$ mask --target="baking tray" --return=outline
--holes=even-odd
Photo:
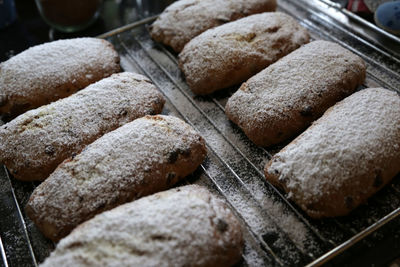
[[[267,161],[286,144],[282,144],[267,149],[256,146],[249,141],[242,131],[227,119],[224,113],[224,107],[228,98],[238,89],[234,87],[206,96],[195,96],[189,89],[177,64],[177,55],[167,48],[151,40],[147,27],[155,18],[153,17],[120,28],[101,36],[113,43],[121,58],[121,65],[124,70],[141,73],[149,77],[164,95],[167,100],[163,113],[180,117],[193,126],[206,139],[208,150],[207,158],[197,171],[186,179],[182,184],[200,183],[225,198],[242,222],[245,240],[245,248],[240,266],[299,266],[304,265],[317,266],[322,264],[333,265],[339,264],[352,266],[383,265],[400,256],[400,175],[367,202],[345,217],[320,220],[312,220],[280,191],[264,180],[263,169]],[[293,16],[310,31],[312,39],[324,39],[336,42],[364,58],[368,66],[366,81],[360,90],[366,87],[384,87],[399,92],[400,84],[400,77],[398,73],[400,62],[397,57],[374,44],[364,39],[329,16],[329,9],[321,11],[321,4],[314,1],[288,1],[280,0],[278,9]],[[3,266],[35,266],[44,260],[54,248],[55,244],[43,237],[31,221],[26,217],[23,209],[32,191],[39,183],[17,181],[10,176],[4,166],[0,170],[0,188],[1,192],[0,209],[0,231],[1,235],[0,250]]]

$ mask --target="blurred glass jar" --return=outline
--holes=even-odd
[[[36,4],[42,17],[49,25],[58,30],[64,32],[74,32],[82,30],[89,26],[98,18],[102,4],[103,0],[67,0],[69,1],[61,0],[36,0]]]
[[[5,28],[16,20],[16,12],[15,7],[14,0],[0,0],[0,29]]]

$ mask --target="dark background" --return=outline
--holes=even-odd
[[[111,30],[146,17],[160,13],[163,9],[173,1],[169,0],[104,0],[103,6],[100,17],[94,24],[87,29],[78,33],[70,34],[61,33],[57,31],[53,31],[44,21],[41,17],[37,8],[34,0],[15,0],[17,15],[17,20],[12,24],[4,29],[0,29],[0,62],[4,61],[13,56],[32,46],[47,42],[52,40],[86,36],[96,36]]]

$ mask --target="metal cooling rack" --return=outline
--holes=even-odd
[[[266,149],[258,147],[251,143],[238,127],[231,123],[224,114],[224,107],[228,98],[233,94],[237,87],[227,89],[208,96],[195,96],[188,87],[177,65],[177,57],[171,50],[151,40],[146,26],[153,21],[154,17],[117,29],[102,36],[113,43],[121,58],[121,65],[125,71],[139,72],[149,77],[164,95],[167,100],[163,113],[181,117],[199,131],[206,140],[209,152],[206,160],[196,172],[186,179],[184,183],[195,183],[204,185],[225,198],[242,222],[245,240],[245,249],[240,266],[284,266],[349,264],[363,266],[367,263],[383,264],[400,254],[400,176],[348,216],[333,219],[313,220],[294,204],[287,199],[283,193],[264,180],[263,169],[267,161],[286,144]],[[279,10],[291,15],[310,31],[313,39],[324,39],[336,42],[364,58],[368,65],[367,78],[362,88],[380,86],[400,92],[400,77],[398,73],[400,62],[396,55],[384,47],[368,41],[361,37],[347,25],[334,19],[330,14],[331,7],[323,2],[302,0],[296,1],[280,0]],[[21,182],[11,178],[4,167],[0,172],[0,231],[1,235],[0,250],[3,266],[35,266],[44,260],[54,248],[54,244],[42,236],[30,220],[25,216],[23,208],[37,183]],[[377,251],[381,254],[376,258],[367,257]]]

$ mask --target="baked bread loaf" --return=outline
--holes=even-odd
[[[0,114],[4,114],[11,118],[24,112],[70,95],[79,90],[84,88],[88,85],[112,74],[120,71],[119,61],[119,57],[110,42],[104,40],[93,38],[75,38],[77,39],[61,40],[47,43],[33,47],[19,54],[0,64]]]
[[[202,162],[207,154],[204,139],[191,127],[176,117],[161,116],[145,116],[123,126],[105,135],[86,147],[81,153],[72,159],[64,161],[45,181],[34,190],[26,207],[26,213],[35,223],[45,236],[55,241],[63,237],[79,224],[104,211],[146,195],[161,191],[173,186],[177,182],[194,171]]]
[[[194,93],[199,94],[208,94],[220,89],[225,88],[243,82],[280,58],[286,55],[309,41],[309,33],[302,27],[290,16],[279,12],[273,13],[265,13],[253,15],[206,31],[193,39],[187,44],[179,56],[179,65],[181,69],[185,74],[187,83]]]
[[[265,69],[244,83],[240,88],[227,102],[225,111],[230,120],[237,124],[254,143],[261,146],[267,146],[276,144],[294,136],[310,125],[312,121],[318,118],[331,106],[345,97],[353,93],[357,87],[363,83],[366,73],[366,66],[363,60],[349,51],[334,43],[326,41],[315,41],[298,49]]]
[[[391,180],[400,170],[400,96],[395,92],[380,88],[370,88],[358,92],[348,97],[331,108],[308,129],[273,157],[266,166],[265,175],[268,181],[283,188],[298,205],[313,218],[340,216],[345,215],[362,203]]]
[[[55,250],[44,262],[40,267],[51,266],[231,266],[240,260],[243,247],[243,241],[240,223],[232,212],[222,200],[216,197],[203,187],[190,185],[158,193],[124,205],[103,213],[80,225],[68,236],[60,241]]]
[[[217,1],[211,0],[180,0],[170,5],[158,18],[150,27],[150,32],[153,39],[172,47],[176,52],[180,52],[183,48],[185,44],[195,37],[208,29],[221,25],[227,22],[233,21],[253,14],[271,11],[275,11],[276,7],[276,0],[221,0]]]
[[[117,128],[124,124],[142,116],[156,114],[161,112],[165,101],[162,95],[146,77],[133,73],[126,72],[113,75],[89,86],[79,92],[68,97],[22,114],[10,122],[0,127],[0,161],[5,164],[12,175],[18,179],[28,181],[46,179],[63,160],[78,153],[86,146],[104,134]]]

